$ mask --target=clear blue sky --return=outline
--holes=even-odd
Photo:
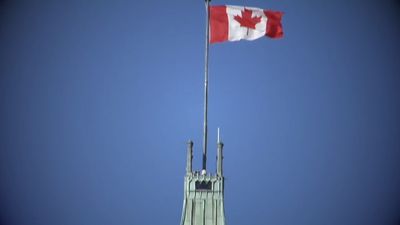
[[[13,1],[2,0],[0,7],[0,225],[123,225],[142,224],[172,225],[179,224],[183,200],[183,179],[185,171],[186,141],[192,139],[195,145],[194,167],[199,170],[201,162],[205,19],[204,0],[140,1]],[[400,1],[363,1],[359,0],[321,1],[274,0],[262,1],[214,0],[212,4],[243,5],[285,11],[283,22],[285,37],[280,40],[264,39],[211,45],[210,53],[209,169],[215,171],[216,129],[221,126],[225,157],[225,208],[228,225],[360,225],[399,225],[400,218]]]

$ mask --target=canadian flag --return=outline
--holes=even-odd
[[[210,43],[213,43],[227,41],[237,41],[242,39],[249,40],[253,40],[265,36],[273,38],[279,38],[283,37],[283,30],[281,20],[283,14],[282,12],[259,9],[259,8],[224,5],[222,6],[210,6]]]

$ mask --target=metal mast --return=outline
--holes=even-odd
[[[208,57],[209,47],[209,20],[210,16],[209,9],[209,4],[211,0],[205,0],[206,12],[206,28],[205,49],[205,72],[204,93],[204,116],[203,137],[203,156],[202,169],[206,171],[207,150],[207,137],[208,129],[207,125],[208,117],[208,61],[209,55]]]

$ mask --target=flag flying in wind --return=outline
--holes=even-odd
[[[265,36],[272,38],[279,38],[283,37],[283,30],[281,20],[283,13],[278,11],[274,11],[259,9],[259,8],[224,5],[222,6],[210,6],[210,43],[214,43],[228,41],[237,41],[242,39],[249,40],[253,40]]]

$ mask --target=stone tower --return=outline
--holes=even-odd
[[[181,220],[181,225],[225,225],[224,202],[224,188],[223,165],[223,143],[218,140],[217,147],[217,169],[216,174],[210,174],[204,169],[201,171],[192,171],[193,147],[193,142],[189,141],[187,144],[187,154],[186,173],[184,183],[184,195],[183,208]]]

